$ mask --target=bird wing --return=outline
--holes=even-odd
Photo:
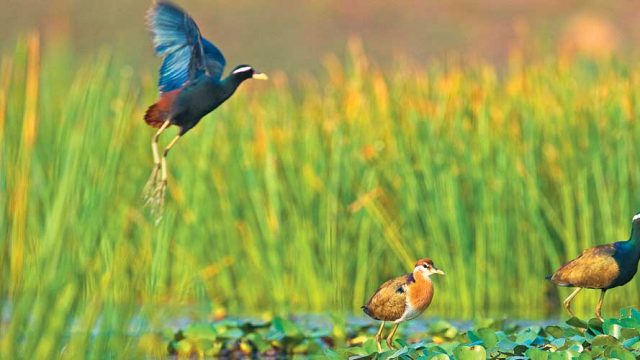
[[[407,283],[408,275],[404,275],[387,281],[379,287],[364,308],[367,313],[374,318],[379,320],[392,321],[396,320],[402,317],[406,309],[406,301]]]
[[[147,15],[148,25],[153,35],[154,50],[158,56],[164,57],[160,70],[159,88],[161,92],[168,92],[182,87],[189,81],[204,73],[216,79],[220,79],[226,62],[224,57],[218,48],[201,36],[199,29],[193,19],[181,9],[171,3],[159,2],[150,8]]]
[[[552,275],[551,281],[562,286],[570,286],[600,289],[608,287],[618,275],[620,270],[618,264],[614,258],[616,250],[613,244],[608,244],[587,249],[578,257],[565,264]]]

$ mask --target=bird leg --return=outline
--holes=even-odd
[[[563,303],[565,308],[573,318],[575,316],[573,312],[571,311],[570,306],[571,301],[572,301],[577,294],[579,292],[583,289],[581,288],[576,288],[565,300]]]
[[[397,329],[399,325],[399,323],[396,323],[388,337],[387,336],[386,342],[390,350],[394,348],[393,343],[393,338]]]
[[[166,186],[168,176],[167,175],[167,171],[166,158],[170,149],[174,146],[179,139],[180,139],[181,135],[177,135],[167,146],[164,150],[163,152],[162,163],[162,183]]]
[[[151,144],[154,162],[154,166],[151,174],[144,188],[143,193],[145,204],[145,206],[150,206],[152,215],[154,216],[159,214],[162,208],[161,187],[159,183],[161,172],[161,161],[158,150],[158,141],[160,136],[171,124],[170,120],[166,120],[154,135]]]
[[[601,315],[601,310],[603,303],[604,298],[606,290],[603,289],[601,292],[600,296],[599,301],[596,307],[595,312],[596,317],[601,321],[604,322],[604,321]]]
[[[385,322],[383,320],[378,331],[375,337],[376,342],[378,350],[378,352],[382,352],[381,341],[382,336],[382,332],[384,327]]]
[[[161,159],[161,180],[157,185],[154,191],[154,202],[155,200],[154,209],[155,215],[157,216],[156,223],[158,223],[161,219],[162,214],[164,206],[164,202],[168,180],[167,165],[166,159],[169,151],[175,144],[179,139],[182,135],[177,135],[167,146],[163,151],[163,155]]]
[[[170,121],[166,120],[154,135],[151,143],[152,151],[154,162],[154,167],[151,175],[145,186],[144,195],[145,203],[149,203],[153,190],[156,186],[158,178],[160,174],[161,164],[160,158],[158,150],[158,141],[161,134],[170,125]]]

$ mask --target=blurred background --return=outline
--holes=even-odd
[[[152,167],[150,143],[153,132],[142,120],[145,109],[157,99],[156,75],[160,60],[155,57],[143,17],[151,1],[0,0],[0,283],[0,358],[53,358],[88,358],[128,351],[126,358],[142,358],[141,353],[163,356],[172,333],[160,332],[179,319],[220,319],[227,315],[272,318],[274,314],[325,313],[362,316],[360,307],[382,281],[410,270],[417,258],[431,256],[448,276],[436,280],[437,294],[427,316],[457,319],[510,316],[520,319],[554,319],[561,316],[561,303],[569,292],[543,280],[545,276],[586,247],[627,238],[631,216],[640,210],[640,52],[640,7],[637,1],[520,1],[516,0],[454,1],[391,1],[371,0],[175,1],[193,15],[205,36],[223,49],[229,64],[248,63],[271,75],[269,82],[248,82],[226,103],[202,121],[170,154],[166,215],[157,227],[143,209],[141,193]],[[640,283],[636,280],[608,295],[602,312],[613,317],[623,306],[638,306]],[[573,307],[582,317],[591,314],[598,296],[590,290],[578,296]],[[154,331],[151,340],[129,336]]]
[[[206,36],[220,46],[230,63],[250,63],[265,70],[281,69],[287,73],[317,69],[325,54],[343,53],[347,39],[351,37],[361,38],[371,59],[383,66],[390,64],[395,55],[402,54],[422,63],[445,56],[460,56],[465,59],[483,59],[499,65],[505,62],[511,48],[527,41],[525,48],[540,47],[567,52],[583,51],[599,55],[617,51],[625,54],[640,43],[640,6],[635,0],[605,1],[508,0],[402,1],[364,0],[343,1],[335,0],[298,1],[294,0],[257,1],[253,0],[224,1],[215,0],[175,0],[192,14]],[[138,66],[149,64],[153,56],[143,17],[151,1],[112,0],[108,1],[54,0],[3,0],[0,15],[0,43],[3,48],[11,47],[16,36],[32,29],[40,30],[46,43],[55,40],[70,40],[74,51],[83,54],[105,46]]]

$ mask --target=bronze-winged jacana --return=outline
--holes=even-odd
[[[602,290],[595,311],[596,317],[602,321],[601,310],[605,293],[608,290],[628,283],[636,275],[640,254],[640,214],[636,214],[632,220],[632,227],[629,240],[594,247],[584,250],[581,255],[560,267],[553,275],[547,276],[547,279],[560,286],[577,288],[564,300],[564,306],[571,316],[575,316],[570,308],[570,304],[579,291],[585,288]]]
[[[436,268],[431,259],[425,258],[417,261],[412,273],[407,274],[387,281],[380,286],[366,304],[362,308],[367,315],[376,320],[381,320],[382,322],[375,338],[379,351],[382,352],[381,339],[385,321],[393,321],[395,325],[386,340],[388,347],[393,349],[393,338],[400,323],[416,318],[430,305],[434,292],[433,285],[430,279],[431,274],[445,275],[443,271]]]
[[[158,129],[152,140],[154,168],[145,190],[145,203],[152,206],[152,213],[161,214],[167,182],[167,171],[166,158],[169,151],[181,137],[198,123],[206,115],[215,109],[230,97],[245,79],[267,79],[267,76],[256,71],[249,65],[240,65],[235,67],[228,76],[222,79],[222,75],[226,60],[218,48],[202,36],[194,20],[180,8],[168,2],[159,2],[152,5],[147,14],[147,23],[152,33],[155,53],[164,59],[160,68],[159,86],[160,94],[159,100],[148,108],[144,117],[146,123]],[[165,148],[161,158],[158,151],[158,140],[161,133],[171,125],[176,125],[179,129],[178,133]]]

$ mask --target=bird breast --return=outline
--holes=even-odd
[[[411,284],[408,288],[407,305],[419,314],[423,312],[430,304],[432,300],[434,291],[433,290],[433,285],[430,279],[428,278],[421,281],[417,281]]]

